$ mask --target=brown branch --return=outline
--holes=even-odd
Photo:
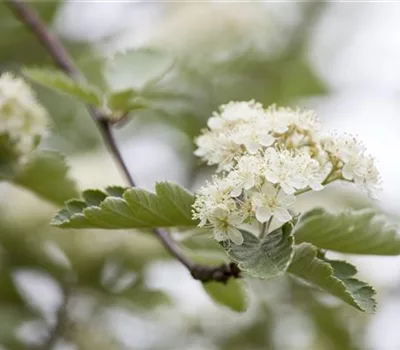
[[[37,13],[22,1],[18,0],[6,0],[9,6],[17,18],[28,27],[52,57],[56,65],[72,78],[78,81],[85,81],[85,77],[81,73],[74,64],[70,56],[56,36],[54,36],[40,18]],[[193,262],[183,254],[177,245],[171,238],[168,232],[160,229],[153,230],[167,250],[189,270],[193,278],[205,282],[214,280],[225,283],[231,277],[238,278],[241,272],[235,264],[223,265],[214,267],[210,266],[198,265]],[[130,185],[135,188],[135,183],[130,173],[127,168],[117,145],[111,129],[111,125],[106,116],[101,110],[89,105],[87,107],[90,115],[97,125],[102,135],[103,140]]]

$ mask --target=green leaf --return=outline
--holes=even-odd
[[[364,282],[358,280],[353,277],[357,271],[355,267],[347,262],[341,261],[328,260],[323,257],[318,256],[318,249],[309,243],[303,243],[295,248],[293,259],[288,269],[288,272],[320,288],[326,292],[331,294],[360,310],[369,313],[374,313],[376,306],[376,301],[374,300],[375,290]]]
[[[194,201],[194,196],[179,185],[167,182],[156,183],[156,194],[142,189],[134,188],[126,189],[119,187],[108,187],[105,192],[97,190],[88,190],[83,193],[84,201],[76,200],[70,200],[66,202],[66,207],[59,212],[53,219],[52,224],[64,228],[92,228],[115,229],[140,228],[168,227],[181,226],[196,226],[197,222],[192,219],[191,208]]]
[[[121,90],[110,94],[108,98],[108,106],[112,111],[119,112],[127,112],[131,110],[143,108],[147,106],[146,102],[143,98],[139,97],[136,91],[132,89],[125,90]]]
[[[225,284],[218,282],[212,282],[202,283],[202,285],[207,294],[216,302],[233,310],[237,312],[242,312],[246,311],[247,307],[247,299],[246,295],[242,281],[235,279],[229,279],[227,283]]]
[[[105,77],[111,90],[116,91],[131,89],[141,89],[163,78],[166,73],[172,68],[174,62],[170,56],[159,51],[142,49],[140,50],[131,50],[124,53],[120,53],[114,56],[114,58],[107,63],[105,69]]]
[[[378,214],[372,209],[365,209],[354,211],[347,211],[337,214],[331,214],[321,208],[317,208],[303,215],[300,219],[295,231],[295,238],[297,243],[308,242],[320,248],[353,254],[397,255],[400,254],[400,237],[395,227],[388,224],[383,216]]]
[[[98,107],[102,107],[103,101],[101,92],[95,87],[87,83],[78,83],[66,75],[58,71],[47,69],[27,69],[27,68],[22,71],[30,79],[40,84],[71,96],[84,103],[87,103]]]
[[[279,275],[285,272],[291,260],[293,253],[293,239],[292,232],[294,223],[288,222],[281,227],[268,234],[261,240],[252,234],[247,232],[242,232],[244,239],[243,245],[236,245],[232,243],[227,246],[224,241],[222,245],[226,251],[231,260],[237,263],[240,269],[247,272],[251,276],[259,278],[271,278]]]
[[[12,181],[17,184],[22,186],[35,193],[41,197],[57,204],[61,204],[67,199],[78,195],[76,183],[67,176],[68,167],[65,161],[65,157],[61,154],[59,152],[47,150],[39,150],[32,153],[25,164]]]

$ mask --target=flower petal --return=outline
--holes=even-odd
[[[276,196],[277,190],[272,184],[267,182],[263,185],[261,190],[263,194],[269,198],[272,198]]]
[[[227,231],[228,236],[232,241],[233,243],[237,245],[241,245],[243,242],[244,241],[242,233],[237,229],[231,227],[229,228],[228,229],[228,233]]]
[[[224,241],[228,239],[228,235],[227,232],[223,231],[219,229],[214,228],[214,230],[213,232],[215,240],[219,242]]]
[[[259,222],[263,223],[269,220],[272,215],[271,210],[268,208],[262,207],[258,207],[256,211],[256,217]]]
[[[293,195],[288,195],[283,192],[280,192],[278,195],[278,203],[281,205],[286,207],[292,205],[295,201],[295,196]]]
[[[283,223],[289,221],[291,218],[291,216],[289,212],[286,208],[281,207],[277,207],[274,212],[274,216],[276,219],[277,220]]]

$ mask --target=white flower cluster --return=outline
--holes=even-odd
[[[3,73],[0,77],[0,137],[6,137],[15,152],[20,156],[22,156],[32,151],[36,146],[41,137],[46,134],[48,118],[47,112],[37,101],[33,92],[23,79],[15,77],[9,73]]]
[[[215,177],[198,191],[193,208],[193,217],[200,221],[199,226],[211,225],[216,241],[232,240],[235,244],[242,244],[243,238],[239,228],[244,224],[253,224],[258,222],[264,231],[272,219],[282,223],[289,221],[292,217],[290,208],[295,201],[295,196],[308,191],[317,191],[323,189],[324,185],[336,180],[344,180],[355,183],[372,194],[379,182],[379,175],[372,157],[365,155],[365,147],[353,137],[348,135],[323,137],[320,133],[320,123],[315,113],[310,110],[284,108],[273,105],[266,109],[254,101],[247,102],[231,102],[220,107],[219,113],[215,112],[208,122],[208,127],[196,140],[197,147],[195,154],[211,165],[218,165],[217,172],[222,174]]]

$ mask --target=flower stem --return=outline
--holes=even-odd
[[[85,81],[85,77],[76,67],[69,54],[57,37],[53,35],[34,10],[21,0],[5,0],[17,18],[29,28],[53,59],[56,65],[73,79],[80,82]],[[236,278],[240,277],[240,272],[235,264],[223,265],[214,267],[208,266],[198,265],[185,256],[175,242],[166,231],[158,228],[154,232],[167,250],[179,261],[186,267],[194,278],[205,282],[213,280],[221,282],[225,282],[231,277]],[[96,123],[102,135],[103,140],[114,159],[115,163],[119,166],[121,171],[125,176],[130,186],[135,187],[136,185],[124,161],[112,132],[112,126],[105,112],[88,104],[87,106],[88,112]]]
[[[271,224],[273,220],[273,216],[271,216],[267,222],[263,223],[260,234],[260,239],[264,238],[265,236],[269,231]]]

